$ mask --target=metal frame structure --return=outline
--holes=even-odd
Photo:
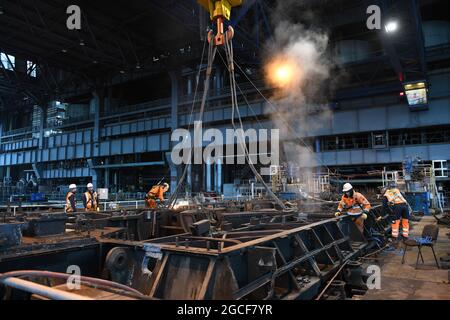
[[[143,293],[158,299],[311,299],[318,295],[328,279],[347,261],[354,260],[381,245],[373,238],[377,234],[381,240],[389,231],[389,223],[379,207],[375,207],[369,214],[364,235],[360,233],[349,216],[323,220],[311,223],[301,222],[287,222],[265,223],[219,233],[211,237],[193,236],[189,234],[181,234],[138,243],[134,242],[124,243],[112,241],[117,247],[112,250],[122,250],[123,257],[128,257],[128,275],[121,275],[123,280],[140,287]],[[148,264],[154,266],[151,271],[147,269]]]
[[[200,226],[196,232],[183,233],[183,228],[177,228],[176,234],[144,241],[165,232],[163,228],[167,220],[158,218],[158,232],[142,236],[138,229],[146,224],[128,224],[136,219],[132,210],[117,215],[113,212],[94,213],[69,225],[77,232],[63,235],[55,224],[60,222],[47,217],[45,212],[40,220],[36,217],[36,225],[29,225],[26,229],[28,233],[33,228],[43,234],[55,232],[53,238],[24,239],[22,244],[7,242],[1,249],[0,273],[21,269],[47,269],[53,271],[63,271],[68,262],[82,265],[85,275],[106,278],[139,291],[147,298],[164,299],[311,299],[317,296],[329,280],[349,262],[383,246],[390,227],[388,219],[378,205],[369,212],[363,233],[356,227],[351,216],[332,218],[323,214],[307,214],[307,220],[297,211],[272,213],[255,212],[253,220],[229,231],[209,229],[212,220],[196,221],[195,212],[172,214],[187,223]],[[156,220],[156,216],[150,215],[146,229]],[[138,214],[145,219],[148,215],[144,210]],[[198,212],[199,216],[204,216],[205,212]]]
[[[0,70],[0,113],[13,119],[11,112],[17,112],[22,120],[28,117],[30,110],[36,106],[42,109],[40,127],[16,128],[26,124],[0,125],[0,173],[9,179],[11,170],[17,175],[16,167],[25,166],[50,184],[57,179],[97,179],[106,185],[112,181],[118,165],[125,161],[107,163],[106,159],[117,155],[124,158],[136,154],[138,159],[142,154],[158,157],[155,161],[127,160],[127,166],[151,166],[157,171],[170,165],[165,158],[170,146],[170,130],[176,127],[185,127],[194,94],[192,89],[203,43],[200,39],[208,25],[202,17],[196,0],[170,2],[138,0],[124,10],[114,3],[103,6],[111,15],[101,12],[102,0],[91,3],[79,2],[83,10],[82,31],[69,31],[65,26],[65,5],[52,0],[29,2],[4,0],[0,32],[0,50],[18,57],[15,70]],[[349,26],[364,25],[366,3],[362,1],[342,1],[342,10],[356,14],[334,13],[330,22],[330,42],[356,38],[368,41],[379,50],[363,60],[345,64],[346,71],[353,76],[349,81],[360,85],[337,90],[330,105],[334,115],[331,125],[310,137],[320,147],[320,137],[384,130],[400,130],[425,125],[447,125],[447,118],[441,117],[442,109],[438,101],[449,97],[434,94],[431,110],[409,117],[408,124],[398,94],[403,88],[395,76],[399,71],[411,74],[419,72],[421,78],[427,79],[426,66],[431,62],[445,66],[448,55],[448,45],[437,48],[424,48],[421,33],[420,9],[415,0],[396,0],[388,9],[397,14],[404,3],[406,10],[401,15],[411,27],[398,30],[406,37],[400,42],[381,36],[384,30],[369,32],[357,35],[348,30]],[[236,30],[235,45],[236,54],[243,69],[241,77],[248,71],[250,77],[256,77],[261,61],[261,45],[274,34],[274,24],[269,15],[280,12],[278,4],[265,0],[248,0],[235,10],[230,23]],[[424,142],[424,146],[389,147],[384,150],[365,148],[358,150],[321,150],[317,161],[327,166],[391,163],[398,163],[406,153],[417,152],[431,159],[435,153],[445,159],[449,143],[436,146]],[[117,108],[110,108],[111,91],[132,81],[145,81],[155,74],[162,75],[170,72],[167,83],[172,89],[166,98],[140,103],[121,101]],[[80,118],[73,117],[56,125],[47,124],[48,111],[45,104],[55,98],[89,105],[95,110]],[[209,102],[204,121],[220,127],[228,119],[227,89],[222,82],[217,89],[214,83],[215,95]],[[252,118],[264,118],[264,126],[270,126],[270,113],[275,111],[267,108],[263,100],[255,101],[250,98],[251,107],[245,110],[247,126],[259,125]],[[307,5],[327,17],[332,10],[332,2],[316,1]],[[443,91],[439,86],[447,80],[432,74],[429,83],[437,91]],[[25,65],[29,59],[38,67],[37,78],[31,78]],[[255,97],[255,91],[240,83],[245,98]],[[154,32],[153,20],[162,20],[158,27],[167,32]],[[352,119],[344,131],[341,124],[343,118]],[[53,168],[62,161],[72,168]],[[282,18],[295,20],[286,9]],[[220,83],[221,73],[218,69],[214,82]],[[262,83],[256,82],[258,89],[265,89]],[[44,132],[53,132],[51,137],[45,137]],[[300,8],[302,4],[295,4],[292,10]],[[189,85],[191,89],[187,94],[183,92]],[[400,61],[398,65],[392,63],[393,59]],[[394,50],[387,50],[390,43]],[[83,159],[90,159],[90,163],[85,163]],[[386,95],[380,103],[381,95]]]

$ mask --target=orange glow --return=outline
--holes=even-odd
[[[291,58],[284,56],[279,56],[272,59],[266,64],[265,69],[266,80],[268,84],[272,86],[283,90],[295,88],[299,83],[301,77],[301,73],[298,64],[294,62]]]

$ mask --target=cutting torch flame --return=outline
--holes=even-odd
[[[276,88],[284,90],[287,89],[292,89],[296,87],[301,79],[301,73],[298,64],[288,57],[281,56],[279,57],[275,57],[266,64],[265,69],[266,79],[269,85]]]

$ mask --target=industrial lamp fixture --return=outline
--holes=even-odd
[[[403,83],[403,86],[407,101],[410,108],[416,110],[422,110],[427,108],[428,100],[428,95],[427,97],[428,91],[427,84],[425,80],[418,80],[420,81],[408,82]]]

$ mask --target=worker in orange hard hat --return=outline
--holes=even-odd
[[[391,182],[383,192],[383,199],[382,197],[384,211],[387,212],[392,219],[391,230],[391,235],[394,240],[398,240],[399,236],[400,222],[402,227],[402,234],[403,238],[408,238],[409,234],[409,210],[407,202],[395,184]]]
[[[87,186],[87,190],[83,195],[83,203],[86,211],[98,211],[98,196],[96,192],[94,190],[93,184],[88,182]]]
[[[360,193],[354,191],[353,186],[349,183],[345,183],[343,187],[343,193],[341,200],[338,205],[338,210],[335,214],[335,216],[339,216],[343,213],[344,209],[348,215],[353,217],[352,221],[353,220],[360,231],[363,232],[364,228],[364,220],[367,219],[367,215],[371,207],[369,201]]]
[[[161,201],[159,202],[164,202],[164,193],[168,191],[170,186],[166,183],[162,183],[164,184],[159,184],[152,187],[145,197],[146,207],[153,209],[157,208],[157,200]]]

